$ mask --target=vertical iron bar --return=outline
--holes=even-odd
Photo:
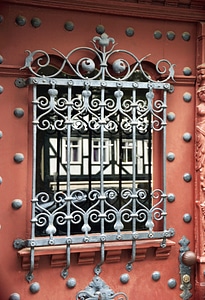
[[[71,233],[71,221],[70,217],[71,211],[71,203],[72,199],[71,194],[71,186],[70,188],[71,182],[71,172],[70,168],[71,154],[71,132],[72,118],[71,114],[72,106],[72,88],[70,85],[68,88],[68,95],[67,102],[68,100],[67,107],[67,147],[66,151],[67,153],[67,195],[66,199],[67,205],[67,234],[66,255],[66,265],[64,269],[62,270],[61,275],[64,279],[68,276],[68,270],[70,266],[70,245],[71,241],[70,237]]]
[[[163,173],[162,171],[163,177],[163,192],[164,196],[163,207],[164,212],[166,212],[166,196],[165,198],[166,192],[166,117],[167,99],[167,92],[168,91],[164,90],[163,97],[164,98],[163,101],[164,102],[163,107],[163,125]],[[166,230],[166,214],[164,217],[164,230]]]

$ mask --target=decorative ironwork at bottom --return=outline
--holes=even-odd
[[[98,276],[94,276],[94,278],[93,279],[85,289],[79,292],[78,293],[76,296],[76,300],[108,300],[112,299],[119,300],[128,300],[128,298],[126,294],[122,292],[115,293],[113,290],[111,290],[109,286]]]

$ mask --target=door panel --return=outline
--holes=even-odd
[[[194,154],[194,144],[195,126],[194,122],[195,100],[195,75],[196,24],[191,23],[123,17],[94,13],[58,10],[43,8],[12,5],[7,4],[1,9],[4,20],[0,25],[0,29],[4,44],[1,48],[2,62],[0,69],[2,91],[0,95],[1,165],[1,235],[1,272],[0,291],[2,300],[27,299],[34,297],[38,299],[76,299],[83,290],[85,299],[89,299],[88,286],[91,282],[98,292],[98,284],[106,284],[105,293],[115,295],[116,299],[151,299],[180,299],[181,290],[180,263],[182,268],[181,272],[189,273],[192,287],[183,281],[182,299],[193,294],[192,299],[197,299],[194,295],[195,285],[194,281],[195,273],[194,265],[187,269],[180,255],[188,250],[195,251],[194,238],[194,202],[195,194],[194,171],[195,165]],[[34,278],[28,283],[25,278],[29,271],[31,259],[29,246],[23,243],[31,237],[32,161],[32,90],[23,81],[32,75],[28,69],[19,69],[24,66],[25,50],[40,49],[53,54],[52,47],[66,55],[72,49],[80,46],[91,47],[92,36],[100,36],[103,30],[117,41],[117,49],[126,49],[135,54],[140,59],[150,53],[145,65],[152,75],[157,73],[152,69],[160,59],[165,58],[175,65],[175,82],[170,82],[175,90],[167,95],[166,173],[167,215],[166,228],[174,228],[175,234],[167,239],[166,247],[162,246],[162,236],[151,239],[139,239],[136,243],[136,256],[131,270],[126,270],[126,265],[131,259],[133,251],[133,243],[129,240],[109,241],[105,246],[105,262],[101,267],[101,273],[97,274],[93,271],[102,259],[102,249],[98,243],[87,243],[71,246],[71,265],[68,271],[68,276],[63,280],[60,274],[66,263],[66,245],[42,245],[34,251]],[[161,186],[162,152],[154,153],[153,186]],[[36,28],[30,22],[34,16],[38,17]],[[161,142],[156,139],[153,144],[155,148]],[[73,65],[79,57],[74,56]],[[65,22],[69,30],[64,29]],[[165,78],[165,74],[161,74],[161,79]],[[158,231],[163,230],[159,225]],[[183,242],[179,243],[184,236]]]

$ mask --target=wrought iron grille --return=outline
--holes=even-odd
[[[37,56],[36,63],[43,73],[52,62],[52,57],[42,50],[29,51],[26,59],[24,68],[28,68],[36,76],[29,78],[28,83],[33,86],[33,177],[32,200],[32,232],[28,245],[31,249],[31,269],[26,279],[31,281],[34,264],[34,255],[35,247],[51,245],[66,245],[67,251],[67,264],[61,275],[65,278],[70,264],[70,248],[72,244],[89,243],[99,242],[101,246],[101,260],[95,271],[97,276],[100,271],[100,266],[104,261],[105,243],[109,241],[132,241],[132,258],[127,267],[130,268],[135,259],[136,243],[138,239],[162,238],[163,241],[173,235],[173,230],[166,228],[166,97],[171,85],[166,82],[174,77],[174,66],[168,60],[160,60],[156,65],[156,72],[165,79],[157,80],[152,78],[144,71],[143,64],[147,56],[139,60],[134,54],[126,50],[115,50],[115,41],[104,33],[101,37],[94,37],[92,41],[93,47],[79,47],[69,52],[66,56],[56,49],[63,65],[57,70],[53,69],[53,73],[47,74],[41,74],[32,67],[32,63]],[[151,184],[152,133],[161,134],[162,144],[162,186],[152,189]],[[45,146],[46,140],[49,145],[47,156],[52,161],[52,153],[54,158],[59,160],[56,175],[49,179],[47,187],[42,190],[39,178],[39,167],[38,158]],[[119,161],[115,156],[111,158],[108,149],[115,146],[119,140]],[[145,159],[145,151],[147,156],[147,172],[145,160],[143,164],[143,170],[140,175],[139,163],[140,155]],[[58,78],[65,68],[69,68],[72,78]],[[72,56],[83,54],[74,66],[71,62]],[[147,187],[142,189],[139,185],[140,179],[146,179]],[[159,221],[162,225],[162,230],[155,230],[155,225]],[[87,147],[87,156],[77,155]],[[132,79],[136,74],[140,74],[144,80]],[[73,230],[77,225],[81,234],[75,235]],[[146,143],[148,150],[140,150],[140,142],[144,147]],[[47,161],[42,168],[51,167],[51,162]],[[90,176],[89,180],[85,183],[83,175]],[[140,91],[144,91],[144,97],[140,97]],[[139,224],[143,224],[145,230],[141,230]],[[54,150],[59,148],[57,157]],[[59,181],[60,173],[64,179]],[[45,175],[50,176],[49,169]],[[111,180],[114,176],[115,186]],[[90,158],[93,163],[87,163]],[[56,140],[60,141],[55,147]],[[112,166],[109,161],[115,162]],[[40,142],[43,135],[44,141]],[[114,170],[108,172],[109,168]]]

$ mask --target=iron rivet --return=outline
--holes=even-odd
[[[4,63],[3,62],[3,58],[0,54],[0,64]]]
[[[96,28],[96,32],[99,34],[103,34],[105,31],[105,27],[102,25],[98,25]]]
[[[167,39],[170,40],[174,40],[175,38],[175,33],[172,31],[168,31],[167,34]]]
[[[1,14],[0,16],[0,22],[1,24],[4,20],[4,18]]]
[[[4,137],[3,136],[3,132],[1,130],[0,132],[0,138]]]
[[[24,110],[21,108],[16,108],[14,111],[14,115],[18,118],[20,118],[24,116]]]
[[[157,30],[154,32],[154,37],[155,39],[159,39],[163,36],[162,35],[161,31]]]
[[[190,76],[192,73],[191,68],[187,67],[186,66],[183,70],[183,74],[186,76]]]
[[[72,278],[68,279],[68,280],[66,284],[68,288],[74,288],[76,285],[76,279],[75,278]]]
[[[168,112],[167,119],[167,120],[171,122],[175,120],[175,116],[176,117],[174,112],[170,112],[169,114]]]
[[[3,180],[1,176],[0,177],[0,184],[2,184]]]
[[[183,176],[184,181],[186,182],[190,182],[192,179],[192,178],[191,174],[187,173],[186,172]]]
[[[172,278],[168,280],[168,287],[171,289],[175,288],[177,284],[176,280]]]
[[[160,278],[161,277],[160,272],[156,271],[152,273],[152,278],[154,281],[158,281]]]
[[[120,277],[120,279],[121,283],[125,284],[129,282],[130,278],[128,274],[124,273],[126,274],[122,274]]]
[[[3,86],[0,86],[0,94],[2,94],[4,89]]]
[[[21,208],[23,203],[21,199],[16,199],[12,201],[12,208],[17,210]]]
[[[9,298],[9,300],[20,300],[20,295],[17,293],[12,293]]]
[[[186,132],[185,134],[184,132],[183,139],[185,142],[190,142],[192,138],[192,135],[190,133]]]
[[[134,34],[134,29],[132,27],[128,27],[125,32],[128,37],[132,37]]]
[[[192,98],[192,96],[189,92],[185,92],[183,95],[183,100],[186,102],[190,102]]]
[[[73,31],[74,29],[74,23],[70,21],[67,21],[64,25],[65,30],[69,31]]]
[[[205,276],[205,271],[204,269],[203,275]]]
[[[183,220],[185,223],[190,223],[192,219],[191,215],[187,213],[185,215],[184,213]]]
[[[168,202],[172,203],[173,202],[175,201],[175,195],[173,193],[169,193],[167,197]]]
[[[17,163],[21,163],[24,159],[24,155],[21,153],[16,153],[14,156],[14,161]]]
[[[26,23],[26,18],[22,16],[17,16],[15,22],[16,20],[17,25],[22,26],[24,26]]]
[[[35,282],[31,284],[30,288],[30,292],[33,294],[37,293],[38,291],[39,293],[40,288],[40,284],[37,282]]]
[[[183,32],[182,35],[183,40],[185,41],[189,41],[190,39],[190,33],[188,32]]]
[[[170,162],[174,161],[175,157],[175,154],[171,152],[170,151],[167,155],[167,160]]]
[[[35,28],[37,28],[41,26],[41,20],[39,18],[35,17],[31,19],[31,25]]]

